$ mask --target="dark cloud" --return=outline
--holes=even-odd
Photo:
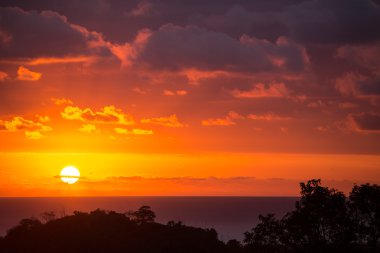
[[[68,55],[84,55],[96,51],[100,54],[107,54],[107,49],[101,45],[102,39],[99,33],[91,32],[84,28],[76,25],[71,24],[67,21],[66,17],[52,11],[44,11],[40,12],[32,11],[28,12],[16,7],[11,7],[7,8],[0,8],[0,15],[1,19],[0,26],[1,37],[0,44],[0,57],[23,58],[46,57],[60,57]]]
[[[283,33],[283,25],[277,23],[271,14],[271,21],[264,17],[269,13],[276,12],[280,13],[289,6],[305,0],[260,0],[252,1],[238,0],[232,1],[228,0],[214,1],[194,0],[172,1],[148,0],[150,1],[140,0],[121,1],[117,0],[67,0],[63,2],[59,0],[36,0],[32,1],[24,0],[2,0],[0,5],[5,6],[18,6],[26,10],[52,10],[66,16],[72,22],[96,31],[103,33],[107,39],[113,42],[122,43],[132,40],[138,31],[147,27],[155,30],[168,23],[184,26],[191,24],[195,24],[226,33],[231,36],[242,36],[241,32],[260,38],[275,39],[280,35],[275,32]],[[233,18],[239,18],[237,19],[251,24],[238,24]],[[236,9],[235,6],[240,6],[242,11]],[[130,15],[134,13],[138,14],[144,13],[144,15]],[[219,19],[223,24],[217,24]],[[252,12],[256,13],[251,17]],[[260,15],[261,12],[266,14]]]
[[[378,113],[363,113],[359,114],[355,114],[351,115],[351,117],[354,121],[359,131],[374,132],[380,132],[380,114]]]
[[[227,12],[219,14],[201,15],[191,17],[190,22],[202,26],[206,27],[211,30],[216,31],[223,32],[235,38],[239,38],[241,35],[245,34],[262,39],[267,39],[273,42],[280,36],[284,36],[288,35],[288,30],[285,23],[284,24],[282,16],[280,12],[268,11],[257,11],[252,12],[239,5],[234,5]]]
[[[277,69],[302,70],[305,60],[305,56],[301,48],[294,43],[281,39],[274,43],[247,36],[242,36],[240,40],[236,40],[221,32],[216,32],[195,26],[187,26],[185,27],[169,24],[162,27],[157,31],[151,34],[137,60],[155,69],[162,69],[177,70],[189,68],[195,68],[206,70],[251,71],[268,71]]]
[[[284,14],[286,17],[292,38],[305,43],[324,43],[341,44],[367,42],[373,41],[380,38],[380,8],[370,0],[347,0],[343,2],[339,0],[314,0],[310,1],[306,1],[298,5],[290,7]]]

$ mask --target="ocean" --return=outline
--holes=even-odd
[[[87,212],[98,208],[106,210],[113,210],[119,212],[125,212],[131,210],[136,210],[143,205],[149,205],[156,214],[156,221],[165,224],[170,220],[181,221],[186,225],[207,228],[215,228],[221,240],[226,241],[233,239],[243,240],[245,232],[251,229],[258,221],[258,214],[274,213],[278,217],[282,217],[285,213],[294,209],[295,203],[298,199],[297,197],[143,197],[56,197],[48,198],[44,197],[34,198],[0,198],[0,236],[5,235],[7,230],[16,225],[22,218],[39,217],[42,212],[49,211],[55,211],[57,216],[71,214],[75,210]]]

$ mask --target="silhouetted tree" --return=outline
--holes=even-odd
[[[229,252],[237,253],[239,252],[243,252],[243,247],[241,243],[237,240],[235,239],[231,239],[233,240],[229,240],[226,244],[227,247]]]
[[[154,221],[156,217],[155,213],[151,210],[150,206],[149,206],[143,205],[145,206],[141,206],[137,211],[131,211],[127,213],[127,216],[137,223],[138,224],[142,224],[154,222]]]
[[[352,219],[355,226],[355,231],[358,238],[358,243],[363,242],[367,244],[369,248],[374,251],[380,251],[379,247],[380,231],[380,186],[375,184],[373,185],[368,184],[364,184],[359,186],[357,185],[354,186],[349,196],[349,205]]]
[[[53,211],[46,211],[40,214],[41,218],[45,223],[53,220],[56,218],[56,213]]]
[[[41,226],[42,225],[41,221],[34,217],[31,218],[23,219],[19,222],[19,225],[15,227],[10,229],[7,234],[7,236],[16,236],[23,235]]]
[[[281,221],[275,218],[274,214],[269,214],[266,216],[259,215],[259,223],[249,232],[245,232],[245,236],[244,241],[247,250],[254,252],[281,252],[285,249],[282,241],[283,237],[283,233],[284,229]]]
[[[343,193],[326,187],[322,187],[320,179],[314,179],[300,184],[301,192],[301,196],[300,200],[296,202],[295,210],[286,214],[281,220],[276,219],[272,213],[265,216],[259,215],[259,222],[250,232],[246,232],[244,242],[245,249],[251,252],[352,252],[359,252],[360,247],[354,247],[355,238],[354,227],[347,203],[347,199]],[[374,197],[373,201],[379,203],[380,197],[376,200]]]
[[[310,252],[322,252],[332,248],[341,249],[349,245],[353,238],[350,221],[347,208],[345,195],[341,192],[320,185],[321,181],[314,179],[300,184],[301,190],[301,200],[296,202],[296,209],[286,215],[284,219],[286,234],[285,243],[291,247],[306,250]]]
[[[226,245],[218,239],[217,232],[213,229],[205,229],[190,227],[177,223],[173,226],[159,224],[152,221],[154,218],[149,211],[153,212],[148,208],[144,207],[139,209],[142,213],[150,215],[140,215],[146,223],[138,224],[127,217],[123,214],[112,211],[107,211],[98,209],[89,213],[77,212],[73,215],[66,216],[43,224],[37,220],[31,219],[22,220],[19,225],[12,229],[7,234],[0,242],[0,252],[9,253],[68,253],[66,252],[77,253],[104,252],[111,253],[129,252],[148,253],[236,253],[230,250]]]

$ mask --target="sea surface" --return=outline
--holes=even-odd
[[[278,217],[282,217],[285,213],[294,209],[295,203],[298,199],[297,197],[68,197],[48,198],[42,197],[40,198],[0,198],[0,235],[5,235],[7,230],[17,224],[22,218],[39,217],[42,212],[47,211],[55,211],[58,216],[71,214],[75,210],[87,212],[98,208],[108,210],[113,210],[119,212],[125,212],[131,210],[136,210],[143,205],[149,205],[157,216],[156,221],[165,224],[170,220],[181,221],[186,225],[207,228],[215,228],[218,233],[220,239],[226,241],[232,239],[242,240],[244,236],[244,232],[250,230],[258,221],[258,214],[274,213]]]

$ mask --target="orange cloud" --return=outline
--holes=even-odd
[[[268,114],[258,115],[254,114],[250,114],[246,117],[249,119],[254,120],[273,121],[285,120],[289,120],[293,119],[290,117],[285,117],[277,115],[273,113],[266,113]]]
[[[4,72],[0,71],[0,81],[3,81],[7,79],[8,78],[8,74]]]
[[[133,129],[130,131],[124,128],[114,128],[114,131],[119,134],[134,135],[152,135],[155,133],[151,130],[137,129]]]
[[[218,70],[212,71],[199,70],[194,68],[190,68],[182,71],[182,74],[186,76],[189,82],[189,84],[196,85],[198,85],[201,79],[209,79],[216,78],[220,76],[225,76],[229,74],[227,71],[222,71]]]
[[[25,131],[25,136],[29,139],[38,139],[42,138],[42,134],[38,131]]]
[[[34,122],[30,120],[25,119],[22,117],[14,117],[11,121],[6,121],[0,120],[0,130],[12,132],[21,131],[25,131],[25,134],[27,138],[34,139],[38,139],[42,137],[42,136],[41,132],[45,132],[50,131],[53,129],[49,126],[43,125],[44,124],[38,122]]]
[[[54,104],[57,105],[72,105],[73,103],[70,99],[62,98],[51,98],[51,102],[52,100]]]
[[[131,44],[127,43],[123,44],[124,45],[113,44],[109,44],[109,48],[114,55],[121,61],[121,66],[124,67],[128,67],[132,66],[139,53],[143,50],[144,47],[152,33],[149,29],[144,29],[139,31],[135,39]]]
[[[79,131],[87,133],[92,133],[96,131],[97,130],[95,125],[91,124],[87,124],[83,125],[80,129],[79,127]]]
[[[271,83],[268,85],[266,85],[262,83],[254,84],[251,90],[247,91],[236,90],[236,89],[232,91],[232,95],[235,97],[240,98],[275,98],[287,97],[289,95],[289,91],[284,83],[280,82],[278,83]]]
[[[146,119],[142,119],[141,122],[141,123],[152,124],[161,125],[171,127],[184,127],[185,125],[179,121],[176,115],[174,114],[167,117],[162,117]]]
[[[244,116],[241,115],[233,111],[231,111],[223,118],[213,118],[200,121],[203,126],[227,126],[236,125],[235,119],[244,119]]]
[[[95,58],[94,57],[82,56],[78,56],[74,57],[61,57],[63,58],[55,57],[46,57],[36,58],[31,60],[27,62],[25,62],[25,64],[32,65],[38,65],[53,64],[70,63],[74,63],[91,62],[95,61]]]
[[[188,92],[185,90],[180,90],[174,91],[168,90],[164,90],[163,94],[166,96],[173,96],[177,95],[182,96],[187,95]]]
[[[18,74],[17,78],[18,80],[29,81],[36,81],[40,79],[41,79],[42,75],[41,73],[35,72],[32,71],[22,66],[21,65],[18,69],[17,74]]]
[[[47,116],[42,116],[37,114],[36,116],[40,122],[45,123],[50,121],[50,118]]]
[[[71,106],[67,106],[61,114],[62,117],[67,120],[79,120],[84,122],[99,123],[110,123],[127,125],[131,125],[135,124],[134,120],[132,116],[125,113],[121,110],[112,105],[103,107],[100,112],[94,112],[89,108],[82,109],[78,107]]]

